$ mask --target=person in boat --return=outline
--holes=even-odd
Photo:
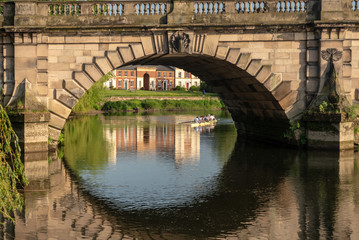
[[[195,123],[198,123],[199,121],[199,117],[197,116],[194,120]]]
[[[210,114],[210,121],[212,121],[216,120],[215,116],[212,114]]]

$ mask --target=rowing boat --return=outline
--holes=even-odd
[[[217,120],[213,120],[213,121],[204,122],[196,123],[191,123],[191,127],[194,127],[205,126],[213,124],[217,122]]]

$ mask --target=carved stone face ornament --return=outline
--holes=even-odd
[[[190,36],[182,31],[178,31],[174,33],[173,33],[170,38],[169,41],[171,52],[179,52],[177,53],[185,52],[188,50],[190,41],[189,37]]]

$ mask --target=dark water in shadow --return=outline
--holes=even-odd
[[[17,224],[15,228],[5,227],[3,235],[10,239],[12,234],[18,239],[202,239],[359,239],[359,201],[358,155],[351,152],[332,153],[328,152],[303,152],[263,144],[246,142],[237,138],[235,129],[230,119],[223,117],[214,128],[195,129],[174,123],[190,120],[190,115],[167,115],[163,116],[103,116],[72,119],[66,126],[66,139],[63,162],[56,156],[26,162],[25,167],[31,182],[25,190],[25,211],[17,215]]]

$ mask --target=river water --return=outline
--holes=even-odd
[[[195,128],[179,123],[192,120],[194,114],[93,116],[80,117],[69,120],[65,126],[65,145],[58,154],[49,156],[40,154],[25,158],[25,168],[31,183],[24,189],[25,209],[16,215],[16,227],[8,224],[0,228],[0,238],[7,239],[167,239],[171,240],[202,239],[359,239],[359,177],[357,153],[351,152],[332,153],[328,152],[304,152],[265,144],[245,142],[237,136],[231,117],[218,113],[219,120],[216,126]]]

